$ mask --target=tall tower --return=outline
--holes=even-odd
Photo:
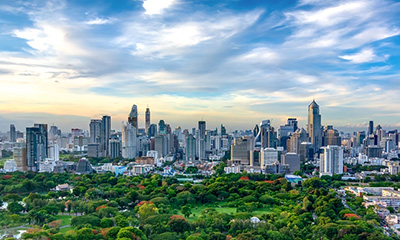
[[[101,149],[105,157],[109,152],[109,141],[111,133],[111,117],[109,116],[103,116],[101,124],[101,130],[100,137]]]
[[[148,136],[148,130],[150,126],[150,110],[147,106],[145,114],[145,131]]]
[[[91,119],[89,127],[90,129],[90,143],[100,143],[101,135],[101,130],[102,120],[98,119]]]
[[[14,124],[11,124],[10,127],[10,134],[9,132],[10,136],[10,142],[16,142],[16,129]]]
[[[374,130],[372,129],[374,129],[373,124],[374,126],[373,121],[369,121],[368,135],[374,134]]]
[[[30,127],[26,128],[26,161],[27,170],[35,172],[39,171],[39,162],[47,158],[48,156],[48,143],[47,124],[35,124],[34,127]]]
[[[137,106],[135,105],[133,105],[128,118],[128,123],[129,123],[134,127],[135,127],[137,131],[138,127],[138,115]]]
[[[307,131],[311,140],[314,150],[315,153],[317,153],[322,145],[322,141],[321,120],[321,116],[319,112],[319,105],[313,99],[313,101],[308,107],[308,120]]]
[[[205,137],[206,129],[206,122],[204,121],[199,121],[198,124],[199,135],[195,137],[198,143],[199,159],[200,160],[205,160],[206,158],[206,148],[205,150],[206,142],[206,135]]]

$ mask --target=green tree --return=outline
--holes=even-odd
[[[12,202],[8,204],[7,209],[10,212],[14,214],[16,214],[24,210],[23,206],[17,202]]]
[[[192,214],[192,211],[190,207],[186,205],[184,206],[182,206],[181,209],[182,214],[187,218]]]

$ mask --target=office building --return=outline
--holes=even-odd
[[[281,159],[282,157],[282,164],[286,164],[289,165],[290,173],[292,173],[295,171],[300,171],[300,155],[295,153],[285,153],[287,154],[282,154]]]
[[[128,123],[132,125],[135,129],[136,131],[136,136],[137,134],[139,125],[138,127],[138,113],[137,106],[135,105],[133,105],[129,114],[128,119]]]
[[[10,129],[9,136],[10,142],[14,142],[12,143],[16,142],[17,137],[16,134],[16,129],[14,124],[12,124],[10,125]]]
[[[238,138],[234,140],[234,143],[231,147],[231,160],[228,161],[228,166],[236,165],[250,165],[250,153],[253,148],[254,144],[254,137],[250,136],[252,137],[246,137]]]
[[[13,149],[13,158],[16,163],[18,171],[25,172],[27,171],[27,161],[26,156],[27,158],[26,150],[26,146],[25,142],[16,142]]]
[[[296,131],[298,127],[297,126],[298,123],[296,118],[288,118],[287,122],[288,123],[283,126],[280,127],[279,132],[279,140],[280,146],[284,148],[286,151],[287,147],[287,141],[290,137],[290,135]]]
[[[147,135],[149,135],[150,119],[150,110],[147,106],[145,114],[145,131]]]
[[[276,163],[274,162],[278,161],[278,152],[276,149],[272,148],[266,148],[260,150],[260,165],[262,169],[264,169],[266,165]]]
[[[129,123],[123,123],[122,126],[122,157],[128,159],[132,159],[136,157],[137,157],[137,151],[138,153],[137,145],[137,141],[136,128],[134,127]]]
[[[328,175],[339,174],[343,174],[343,148],[339,146],[335,146],[331,146],[323,147],[323,152],[320,156],[320,175]]]
[[[101,146],[101,150],[103,154],[103,156],[107,156],[109,152],[109,141],[111,133],[111,117],[109,116],[103,116],[101,123],[101,131],[100,135],[101,143],[100,141]]]
[[[27,170],[35,172],[39,171],[39,163],[48,157],[48,143],[47,124],[35,124],[34,127],[30,127],[26,128],[26,140],[27,166]]]
[[[186,139],[186,161],[194,161],[196,158],[196,140],[191,133],[190,133]]]
[[[91,119],[89,127],[90,129],[90,143],[100,143],[101,141],[101,132],[102,120],[98,119]]]
[[[319,105],[313,99],[313,102],[309,105],[308,110],[308,120],[307,131],[312,143],[314,148],[314,152],[317,153],[322,145],[321,121],[321,116],[319,110]]]
[[[332,128],[334,127],[329,125],[324,128],[322,140],[322,146],[334,145],[339,146],[341,145],[341,137],[339,133],[336,129],[334,129]]]
[[[373,124],[374,126],[373,121],[369,121],[368,135],[374,134],[373,128],[374,130]]]
[[[110,141],[109,146],[110,144],[110,151],[109,155],[111,159],[121,157],[121,141],[119,139],[113,138],[108,141]]]
[[[198,155],[200,160],[206,160],[206,122],[204,121],[199,121],[198,124],[198,133],[199,133],[196,137]]]

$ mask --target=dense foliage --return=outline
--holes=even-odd
[[[23,239],[41,239],[43,236],[50,239],[147,239],[152,240],[185,239],[198,240],[219,239],[224,240],[230,237],[237,240],[250,239],[368,239],[391,239],[382,232],[379,219],[372,209],[366,209],[362,206],[359,198],[348,196],[348,200],[351,210],[344,207],[336,192],[329,189],[336,184],[335,177],[326,179],[312,178],[304,181],[302,185],[293,185],[279,175],[241,174],[221,174],[205,179],[202,184],[179,183],[176,178],[163,178],[159,175],[127,177],[115,177],[112,173],[84,175],[33,173],[15,173],[7,175],[0,175],[0,191],[3,201],[8,202],[8,206],[0,215],[0,226],[12,227],[27,224],[34,227],[23,235]],[[49,191],[54,187],[65,182],[73,186],[72,192],[64,191]],[[60,227],[59,215],[73,215],[69,224]]]

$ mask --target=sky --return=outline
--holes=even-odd
[[[74,127],[87,129],[90,119],[108,115],[112,116],[112,127],[119,130],[122,121],[126,121],[132,105],[138,105],[140,127],[144,126],[145,107],[150,106],[153,124],[163,119],[173,127],[191,128],[196,126],[199,120],[207,120],[207,128],[211,130],[222,123],[230,130],[248,129],[265,119],[271,119],[274,126],[283,125],[288,117],[297,117],[302,127],[306,127],[307,107],[314,98],[320,106],[323,124],[347,130],[366,128],[369,119],[389,129],[400,127],[400,3],[395,1],[377,0],[346,1],[334,0],[283,0],[279,1],[233,0],[226,1],[208,0],[99,0],[95,1],[81,0],[1,0],[0,5],[0,131],[7,131],[13,122],[20,131],[36,122],[54,124],[66,131]]]

